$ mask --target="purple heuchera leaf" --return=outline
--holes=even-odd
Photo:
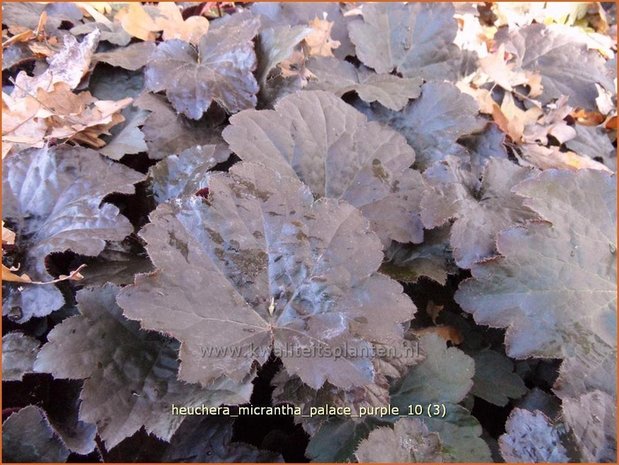
[[[81,420],[96,424],[99,435],[110,449],[143,427],[150,433],[164,440],[168,441],[186,417],[170,414],[170,404],[189,407],[227,403],[242,403],[248,400],[253,386],[248,381],[238,384],[224,378],[216,381],[206,389],[201,386],[184,383],[177,380],[177,351],[174,344],[162,337],[157,338],[141,330],[136,322],[126,320],[115,302],[119,287],[108,284],[97,288],[87,288],[78,292],[77,297],[80,314],[66,319],[49,333],[48,340],[39,353],[34,367],[36,372],[48,372],[57,378],[84,379],[79,415]]]
[[[173,154],[178,154],[187,149],[202,145],[221,143],[220,128],[214,128],[212,123],[206,118],[200,121],[194,121],[176,113],[163,96],[143,92],[135,101],[135,105],[142,109],[150,112],[145,121],[142,130],[147,147],[149,158],[159,160]]]
[[[362,66],[358,69],[351,63],[332,57],[313,57],[306,65],[314,77],[307,85],[307,89],[314,89],[330,91],[340,96],[352,91],[356,92],[363,101],[370,103],[376,101],[388,108],[395,111],[401,110],[407,104],[409,99],[419,97],[423,81],[421,77],[409,78],[404,78],[389,74],[377,74]]]
[[[360,463],[383,462],[403,463],[420,462],[443,462],[442,452],[443,446],[437,433],[429,431],[427,427],[420,418],[402,418],[393,424],[393,429],[389,427],[380,427],[373,430],[359,445],[355,453],[356,458]]]
[[[537,410],[532,412],[518,408],[514,408],[506,422],[506,433],[499,438],[499,445],[501,453],[506,462],[530,462],[534,463],[551,462],[570,462],[566,449],[563,445],[558,430],[543,413]]]
[[[583,36],[575,31],[555,26],[546,26],[542,24],[532,24],[516,30],[504,37],[497,37],[498,41],[506,43],[506,50],[516,56],[513,62],[516,70],[520,69],[541,74],[542,80],[543,92],[538,98],[543,103],[547,103],[564,95],[569,96],[569,104],[595,110],[598,93],[595,84],[599,83],[606,89],[614,89],[613,78],[605,65],[605,61],[596,50],[590,50],[588,44],[583,41]]]
[[[153,92],[166,91],[166,96],[176,110],[192,119],[200,119],[214,101],[230,113],[253,107],[257,104],[256,95],[259,88],[253,73],[256,67],[256,57],[252,40],[258,32],[260,25],[258,19],[248,13],[232,15],[214,24],[200,40],[197,50],[190,44],[178,39],[161,42],[153,53],[145,71],[146,87]]]
[[[202,418],[199,416],[187,419],[181,426],[170,442],[161,461],[173,463],[187,462],[190,457],[192,462],[207,463],[271,463],[283,461],[280,455],[274,452],[259,449],[252,445],[240,442],[233,441],[233,418],[211,417]]]
[[[134,192],[134,184],[144,179],[144,175],[106,159],[94,151],[85,148],[63,145],[58,147],[27,150],[3,160],[3,218],[9,221],[17,234],[17,242],[26,252],[19,271],[29,275],[33,280],[46,281],[53,279],[48,273],[45,264],[45,259],[50,253],[70,250],[81,255],[96,256],[103,250],[107,241],[121,240],[134,231],[133,227],[116,206],[102,202],[105,196],[115,192],[129,194]],[[3,306],[3,313],[20,322],[24,322],[35,316],[44,316],[61,307],[65,302],[59,290],[53,285],[40,286],[26,285],[22,291],[9,294]],[[11,314],[13,308],[20,308],[18,314]]]
[[[441,79],[449,76],[450,70],[449,60],[459,55],[459,48],[453,44],[458,28],[454,15],[455,11],[452,3],[365,3],[362,8],[363,20],[359,19],[351,21],[348,27],[351,40],[355,46],[357,57],[367,66],[374,69],[379,73],[390,73],[395,70],[407,77],[415,77],[420,76],[426,79]]]
[[[523,182],[513,189],[516,193],[527,198],[524,204],[549,222],[508,229],[498,235],[497,249],[501,256],[473,265],[471,271],[474,277],[461,283],[455,297],[463,309],[473,314],[477,323],[507,328],[506,343],[508,355],[518,358],[537,357],[560,358],[578,355],[587,358],[592,346],[598,351],[616,346],[616,179],[607,173],[593,170],[568,171],[548,170],[534,178]]]
[[[2,443],[2,458],[4,463],[17,462],[65,462],[70,452],[50,423],[46,414],[42,409],[34,405],[29,405],[12,414],[3,424]]]
[[[189,148],[176,155],[171,155],[160,161],[148,171],[151,179],[151,187],[155,200],[160,203],[182,196],[195,194],[201,190],[207,188],[207,173],[218,164],[228,160],[230,152],[224,143],[219,145],[200,145]]]
[[[360,209],[371,222],[374,230],[386,244],[392,239],[402,242],[422,242],[423,229],[418,216],[419,203],[425,185],[419,172],[410,169],[416,155],[404,138],[396,132],[377,123],[367,122],[366,117],[332,94],[322,91],[307,91],[287,96],[277,103],[274,110],[248,110],[233,116],[223,135],[233,152],[243,160],[260,163],[285,175],[297,176],[308,185],[316,196],[343,199]]]
[[[523,204],[524,198],[511,191],[516,184],[535,174],[532,169],[520,167],[507,160],[492,158],[486,164],[481,183],[472,172],[469,162],[453,157],[447,159],[432,166],[424,172],[424,176],[432,188],[426,191],[421,203],[421,217],[426,228],[433,228],[444,225],[451,219],[456,219],[451,227],[450,241],[456,263],[462,268],[469,268],[476,262],[494,255],[497,233],[510,227],[539,217]]]
[[[163,332],[181,340],[181,379],[206,385],[222,375],[239,380],[251,373],[255,364],[264,364],[273,348],[281,356],[286,370],[317,390],[327,381],[340,388],[369,384],[374,380],[370,342],[402,341],[403,329],[400,324],[412,318],[415,308],[398,283],[376,272],[382,260],[381,244],[359,211],[345,202],[332,199],[314,200],[310,190],[295,177],[285,176],[259,165],[243,163],[234,166],[228,174],[210,175],[208,200],[196,195],[160,205],[151,215],[151,222],[141,233],[157,271],[149,275],[138,275],[135,285],[122,289],[118,301],[127,317],[141,321],[143,327]],[[328,352],[340,351],[341,358],[324,356]]]
[[[396,112],[383,108],[370,108],[367,112],[368,118],[388,125],[403,135],[416,152],[416,167],[423,170],[427,168],[437,161],[443,160],[447,155],[456,155],[461,157],[468,158],[468,154],[464,147],[457,143],[458,138],[481,131],[484,127],[484,122],[478,118],[479,107],[476,101],[470,96],[463,93],[453,84],[446,82],[429,82],[422,86],[421,97],[410,102],[402,111]]]

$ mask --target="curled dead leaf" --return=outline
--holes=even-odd
[[[325,19],[315,18],[308,23],[312,30],[304,40],[309,50],[309,56],[319,56],[328,57],[333,56],[332,50],[337,48],[340,46],[340,42],[331,38],[331,33],[334,23]]]
[[[559,147],[554,146],[548,147],[532,144],[526,144],[522,146],[522,156],[524,160],[541,169],[548,169],[555,168],[573,170],[590,169],[603,171],[611,173],[613,172],[603,164],[585,156],[582,156],[570,151],[564,152],[560,151]]]
[[[79,272],[87,266],[84,264],[80,265],[78,268],[70,272],[69,275],[61,275],[56,279],[45,281],[34,281],[26,274],[17,275],[14,272],[19,270],[16,268],[9,268],[2,264],[2,281],[36,285],[45,285],[58,283],[64,281],[79,281],[85,277]]]
[[[154,41],[156,37],[156,33],[162,29],[146,10],[140,3],[130,3],[129,5],[121,10],[116,14],[115,19],[119,21],[125,31],[132,36],[145,41]]]
[[[501,130],[507,133],[514,142],[519,143],[523,140],[524,131],[526,126],[535,123],[541,117],[543,113],[541,109],[535,106],[526,110],[522,110],[517,106],[511,93],[505,93],[501,106],[494,104],[492,115],[494,120]]]
[[[192,16],[184,20],[179,8],[175,3],[169,2],[159,2],[158,7],[160,15],[155,20],[155,24],[163,31],[162,36],[164,40],[178,39],[198,45],[202,35],[206,34],[209,28],[209,23],[208,19],[202,16]]]
[[[2,221],[2,242],[8,245],[13,245],[15,242],[15,233],[9,229],[4,226],[4,221]]]

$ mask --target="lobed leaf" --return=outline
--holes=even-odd
[[[135,285],[126,288],[119,294],[119,303],[128,317],[141,320],[143,328],[154,329],[171,335],[182,341],[180,379],[207,384],[222,375],[239,380],[251,373],[253,365],[265,363],[272,348],[278,350],[288,373],[297,375],[315,390],[327,381],[342,388],[367,384],[374,380],[370,342],[387,342],[402,340],[401,323],[411,319],[415,309],[397,283],[376,272],[381,260],[380,244],[357,209],[342,201],[325,199],[315,202],[309,190],[295,178],[287,177],[258,165],[244,163],[233,167],[228,175],[210,175],[208,199],[189,197],[160,205],[151,216],[151,222],[141,233],[157,271],[150,275],[138,275]],[[321,357],[313,351],[309,357],[299,357],[300,350],[333,352],[346,346],[346,352],[341,358]],[[226,349],[218,354],[204,355],[205,343],[211,348]]]
[[[566,449],[562,443],[558,430],[542,412],[536,411],[532,412],[517,408],[511,412],[506,424],[506,433],[499,438],[499,444],[502,455],[506,462],[569,462],[570,460]]]
[[[613,89],[612,79],[603,59],[597,51],[591,49],[576,33],[558,26],[548,26],[541,24],[532,24],[518,29],[498,40],[506,44],[506,50],[515,55],[514,62],[517,68],[542,74],[543,93],[538,97],[544,104],[563,95],[569,96],[570,105],[592,109],[596,108],[595,100],[598,95],[595,84],[599,82],[605,89]]]
[[[411,78],[403,78],[389,74],[376,74],[362,67],[358,69],[352,64],[333,57],[313,57],[306,65],[310,72],[315,76],[315,80],[309,81],[307,90],[326,90],[334,93],[340,97],[349,92],[355,91],[363,101],[370,103],[377,101],[385,107],[398,112],[412,99],[419,97],[423,80],[419,77]]]
[[[462,268],[471,268],[473,264],[494,255],[497,234],[508,227],[524,223],[537,218],[536,214],[524,205],[523,198],[512,192],[513,187],[534,174],[533,170],[517,166],[510,161],[493,158],[488,161],[483,171],[481,183],[473,173],[469,164],[460,159],[448,157],[443,161],[435,164],[424,172],[424,178],[433,189],[425,191],[421,204],[421,218],[426,228],[433,228],[444,225],[451,219],[455,220],[451,226],[450,241],[456,263]]]
[[[37,406],[29,405],[12,414],[2,425],[2,442],[3,462],[37,462],[41,461],[52,462],[65,462],[69,455],[69,451],[51,426],[44,411]],[[28,438],[27,442],[23,438]]]
[[[475,364],[473,359],[455,347],[447,347],[445,340],[435,334],[430,333],[420,337],[419,342],[421,349],[425,355],[425,359],[420,363],[412,368],[406,375],[392,385],[391,390],[392,405],[397,406],[403,411],[407,411],[408,405],[418,403],[422,404],[433,403],[457,403],[462,401],[473,385],[473,377],[475,370]]]
[[[475,362],[475,374],[473,378],[474,385],[471,390],[472,394],[485,400],[495,405],[506,406],[510,399],[516,399],[522,397],[527,391],[526,385],[520,376],[514,372],[514,365],[511,360],[498,352],[491,350],[483,350],[472,356]]]
[[[403,418],[394,423],[393,428],[385,427],[376,428],[359,445],[355,453],[357,460],[362,463],[383,462],[403,463],[422,462],[443,462],[442,445],[438,434],[430,431],[419,418]]]
[[[142,180],[144,176],[124,166],[116,164],[102,157],[92,150],[64,145],[24,151],[8,158],[3,161],[3,216],[14,225],[19,245],[25,251],[21,269],[35,281],[49,281],[53,278],[48,274],[44,259],[51,253],[70,250],[81,255],[96,256],[103,250],[107,241],[121,240],[133,231],[131,224],[119,211],[116,206],[102,202],[105,196],[115,192],[129,194],[134,192],[134,184]],[[3,313],[18,322],[24,322],[35,316],[44,316],[63,306],[64,298],[54,285],[25,285],[22,290],[16,289],[7,296],[3,305]]]
[[[207,173],[218,164],[226,161],[230,155],[229,149],[222,145],[199,145],[184,150],[177,155],[170,155],[159,162],[148,171],[151,179],[151,186],[156,202],[161,203],[176,198],[195,194],[208,186]]]
[[[135,105],[150,112],[145,121],[142,130],[147,147],[149,158],[159,160],[173,154],[177,154],[187,149],[200,145],[212,144],[221,141],[221,137],[208,121],[203,120],[196,122],[176,113],[163,97],[148,93],[144,93],[135,100]]]
[[[360,209],[371,222],[374,230],[384,242],[393,239],[403,242],[421,242],[423,232],[418,216],[418,205],[423,189],[423,182],[419,173],[409,168],[415,160],[415,153],[400,135],[376,123],[368,123],[364,116],[333,95],[322,91],[306,91],[282,98],[275,106],[274,110],[248,110],[233,116],[223,134],[232,151],[243,160],[260,163],[284,175],[297,176],[308,185],[316,196],[343,199]]]
[[[80,419],[97,425],[98,434],[110,449],[143,427],[150,433],[164,440],[168,441],[184,420],[184,416],[172,415],[170,410],[172,405],[187,407],[228,403],[241,403],[248,400],[252,387],[248,382],[234,383],[224,379],[215,381],[205,388],[177,381],[177,353],[173,344],[161,338],[155,338],[139,330],[139,324],[123,319],[121,310],[115,302],[119,287],[109,284],[99,288],[87,288],[78,292],[77,297],[80,314],[64,320],[49,333],[48,340],[39,353],[34,367],[37,372],[50,372],[55,378],[85,379],[81,395]]]
[[[198,418],[191,418],[184,422],[171,440],[163,457],[163,461],[172,463],[183,462],[215,463],[228,462],[234,463],[247,462],[259,463],[263,462],[270,463],[278,463],[283,461],[280,455],[266,450],[261,450],[249,444],[233,441],[233,421],[229,418]]]
[[[146,86],[148,90],[155,92],[166,91],[166,96],[176,111],[194,120],[200,119],[214,101],[227,111],[233,114],[243,109],[255,107],[257,100],[258,85],[252,73],[256,67],[256,57],[252,40],[258,32],[260,24],[258,20],[249,14],[238,14],[226,18],[212,25],[208,33],[202,36],[197,49],[190,44],[179,39],[172,39],[159,44],[145,70]]]
[[[5,334],[2,338],[2,379],[5,381],[21,381],[24,375],[33,372],[33,365],[40,347],[40,342],[34,338],[19,332],[12,332]]]
[[[465,148],[456,142],[459,138],[482,130],[484,126],[482,121],[477,117],[479,109],[477,104],[473,98],[463,93],[453,84],[446,82],[429,82],[422,86],[421,97],[411,102],[399,113],[384,109],[372,109],[367,113],[370,120],[382,122],[400,133],[415,150],[416,154],[416,167],[422,170],[450,155],[463,157],[467,155]]]
[[[381,267],[381,271],[394,279],[407,283],[416,283],[423,276],[431,279],[442,285],[447,283],[448,276],[458,273],[458,269],[454,262],[451,247],[449,243],[450,226],[445,226],[430,230],[424,231],[424,242],[420,244],[402,244],[393,242],[385,252],[385,261]]]
[[[407,77],[420,76],[426,79],[440,79],[450,75],[450,67],[448,63],[460,50],[453,44],[458,28],[454,15],[454,6],[450,3],[443,3],[436,5],[428,3],[365,3],[361,9],[363,20],[352,20],[348,27],[351,40],[355,46],[357,56],[365,65],[374,69],[381,74],[390,73],[395,70]]]
[[[456,301],[481,324],[507,328],[506,343],[508,355],[518,358],[536,357],[559,358],[577,355],[587,358],[589,352],[615,346],[616,292],[616,187],[614,178],[606,173],[592,170],[570,171],[548,170],[516,187],[514,192],[527,198],[524,204],[549,222],[509,229],[499,234],[496,247],[502,256],[473,265],[471,270],[473,278],[462,282],[456,294]]]

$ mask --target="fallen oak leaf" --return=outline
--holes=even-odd
[[[74,141],[79,141],[84,142],[91,146],[99,148],[104,146],[105,142],[97,137],[103,133],[107,133],[110,128],[124,121],[124,117],[119,112],[134,100],[130,98],[126,98],[119,101],[110,101],[92,100],[80,115],[83,119],[78,119],[71,115],[50,115],[51,127],[48,137],[61,139],[68,138]],[[86,93],[90,98],[90,93]]]
[[[15,282],[26,284],[39,285],[55,284],[64,281],[79,281],[84,278],[80,272],[87,266],[84,264],[80,265],[78,268],[70,272],[69,275],[61,275],[55,279],[47,281],[33,281],[27,274],[17,275],[13,272],[18,270],[17,269],[9,268],[2,264],[2,281]]]
[[[524,130],[523,138],[524,142],[548,144],[548,136],[552,136],[561,144],[576,137],[576,130],[571,126],[569,126],[565,120],[572,110],[568,103],[568,96],[562,96],[554,103],[548,105],[549,111],[535,122],[526,126]]]
[[[506,57],[505,44],[500,44],[497,50],[491,53],[487,56],[479,59],[479,64],[482,71],[489,76],[490,79],[507,91],[512,91],[515,86],[521,85],[527,83],[528,77],[523,70],[514,71],[515,63],[509,63]]]
[[[60,82],[53,85],[50,91],[39,88],[36,95],[28,95],[20,99],[13,99],[9,96],[3,96],[3,102],[8,109],[5,114],[6,121],[3,120],[3,142],[18,143],[21,147],[41,147],[46,139],[67,139],[97,148],[103,147],[106,143],[98,136],[108,132],[110,128],[124,121],[120,111],[132,102],[131,97],[116,101],[97,100],[88,92],[74,94],[67,83]]]
[[[2,242],[5,244],[9,245],[13,245],[15,242],[15,233],[8,228],[4,226],[4,221],[2,221]]]
[[[64,35],[62,49],[48,59],[49,66],[42,74],[32,77],[27,75],[25,71],[21,71],[15,78],[15,88],[11,95],[14,98],[22,98],[28,95],[36,94],[37,89],[42,88],[48,90],[56,83],[64,82],[72,89],[77,87],[90,67],[92,58],[99,41],[100,32],[96,30],[86,36],[80,44],[72,35]]]
[[[278,65],[282,76],[286,78],[294,78],[298,79],[302,86],[306,85],[308,81],[313,75],[310,70],[306,66],[306,58],[303,51],[297,50],[292,53],[288,59],[283,60]]]
[[[597,126],[604,122],[606,118],[604,115],[596,111],[588,111],[582,108],[578,108],[570,113],[570,116],[576,120],[580,124],[584,126]]]
[[[44,143],[43,137],[47,128],[45,122],[40,120],[35,117],[40,108],[40,104],[33,98],[29,96],[25,98],[14,98],[8,94],[2,93],[2,140],[3,158],[10,153],[17,151],[27,147],[42,147]]]
[[[145,41],[154,41],[156,37],[156,33],[162,29],[153,18],[150,13],[155,11],[154,7],[144,7],[139,3],[131,3],[116,14],[115,18],[121,25],[124,30],[130,35]]]
[[[158,10],[161,15],[155,18],[155,24],[163,31],[162,36],[163,40],[179,39],[194,45],[198,45],[202,36],[208,32],[209,28],[209,23],[208,19],[202,16],[194,16],[184,19],[179,8],[175,3],[169,2],[160,2],[158,5]]]
[[[55,36],[51,38],[45,38],[41,41],[32,41],[28,43],[28,49],[32,52],[34,57],[39,58],[46,58],[50,57],[55,53],[58,46],[58,40]]]
[[[464,78],[456,83],[456,85],[461,92],[469,95],[475,99],[479,106],[480,113],[492,115],[495,110],[496,103],[492,97],[492,92],[489,90],[484,88],[480,88],[465,80]]]
[[[333,55],[332,50],[337,48],[340,46],[340,42],[331,38],[331,33],[334,23],[325,19],[316,18],[308,22],[312,31],[305,37],[304,41],[308,48],[308,55],[313,56],[332,57]]]
[[[2,281],[12,282],[19,283],[31,283],[32,281],[30,277],[26,274],[18,275],[13,272],[17,269],[12,269],[2,264]]]
[[[541,109],[535,106],[525,110],[520,109],[515,103],[511,93],[506,92],[503,99],[501,106],[494,104],[492,115],[495,122],[503,131],[509,135],[512,140],[516,143],[522,143],[525,127],[534,123],[540,118],[543,113]]]
[[[557,146],[546,147],[534,144],[525,144],[521,146],[522,153],[521,154],[523,159],[533,165],[543,170],[552,168],[574,170],[589,169],[603,171],[610,173],[614,172],[603,164],[587,156],[579,155],[571,151],[562,152]]]

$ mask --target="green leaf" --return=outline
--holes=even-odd
[[[514,372],[514,365],[512,361],[503,355],[493,350],[484,350],[472,355],[475,362],[475,374],[473,379],[474,383],[471,393],[491,403],[500,406],[504,406],[508,404],[509,399],[516,399],[522,397],[527,391],[526,385],[520,376]]]
[[[425,355],[425,359],[420,363],[412,368],[403,378],[393,385],[391,389],[392,405],[397,406],[403,411],[408,411],[408,405],[415,404],[442,403],[457,403],[462,401],[473,385],[473,377],[475,370],[474,360],[456,347],[447,347],[446,341],[436,334],[428,334],[420,337],[419,342],[421,350]]]

